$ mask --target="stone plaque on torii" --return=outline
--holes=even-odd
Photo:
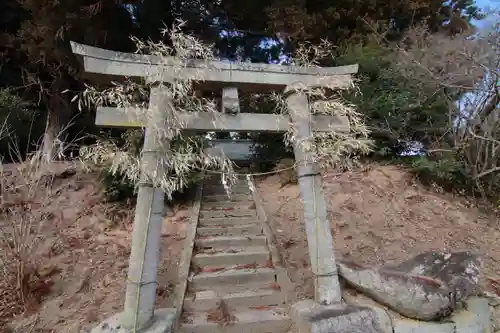
[[[347,117],[319,115],[310,116],[310,105],[306,94],[300,88],[324,86],[342,88],[352,85],[351,75],[357,72],[359,66],[355,65],[327,68],[285,66],[264,64],[230,63],[215,61],[192,61],[187,65],[180,65],[180,61],[173,57],[161,57],[116,52],[71,42],[72,50],[83,61],[85,72],[108,76],[142,77],[151,83],[172,82],[176,80],[196,80],[196,84],[218,87],[222,90],[222,112],[216,116],[210,113],[181,113],[176,116],[184,123],[183,130],[206,132],[210,131],[285,132],[289,129],[290,120],[295,125],[297,138],[294,149],[306,227],[306,233],[315,289],[315,300],[324,306],[341,303],[341,293],[337,272],[333,243],[318,166],[312,162],[311,155],[300,142],[311,140],[312,131],[326,131],[349,132],[349,123]],[[124,327],[144,327],[153,318],[156,289],[156,280],[163,213],[163,190],[154,187],[148,177],[142,175],[139,190],[132,237],[132,247],[129,268],[124,312],[120,324]],[[127,110],[118,108],[102,107],[97,109],[96,124],[102,126],[117,127],[145,127],[146,131],[142,161],[145,167],[156,165],[156,152],[160,147],[156,131],[167,124],[168,116],[173,106],[166,90],[159,85],[151,89],[148,110]],[[287,94],[286,100],[290,115],[247,113],[240,113],[238,89],[249,91],[281,91]],[[145,117],[149,109],[152,117]]]

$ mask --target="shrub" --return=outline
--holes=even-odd
[[[297,184],[298,178],[297,180],[297,175],[295,167],[295,160],[293,159],[286,158],[279,161],[274,168],[274,172],[275,170],[280,180],[281,186],[285,186],[289,184]]]
[[[106,199],[111,202],[119,202],[128,200],[134,197],[137,193],[136,182],[127,175],[125,170],[121,169],[114,169],[110,160],[103,163],[89,163],[99,169]],[[99,150],[100,144],[102,149],[101,153],[109,153],[102,143],[112,142],[114,146],[113,149],[122,149],[127,151],[128,155],[138,163],[144,140],[144,130],[130,129],[124,131],[118,136],[110,134],[105,136],[103,141],[95,145],[95,148]],[[186,200],[189,195],[187,189],[194,187],[200,183],[202,179],[201,173],[197,169],[192,169],[188,171],[184,171],[185,175],[185,180],[182,187],[172,193],[172,199],[182,201]],[[92,159],[94,154],[86,154],[83,160],[87,162]],[[184,144],[181,142],[173,141],[170,146],[178,146]],[[175,177],[175,172],[169,175]]]
[[[104,195],[108,201],[113,202],[120,201],[124,201],[128,199],[133,198],[136,194],[136,189],[133,183],[121,174],[113,174],[110,169],[104,169],[101,174],[102,182],[104,189]]]
[[[416,158],[411,164],[413,170],[423,183],[433,183],[446,187],[461,187],[463,188],[467,186],[467,179],[463,163],[462,163],[451,156],[450,157],[437,160],[433,160],[425,156]]]

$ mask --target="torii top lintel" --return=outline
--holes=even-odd
[[[71,42],[72,51],[83,61],[85,72],[101,74],[109,76],[143,77],[150,81],[170,81],[174,79],[191,79],[211,83],[220,83],[224,85],[239,86],[263,86],[269,89],[282,89],[291,84],[303,84],[309,86],[327,85],[331,87],[345,87],[351,84],[351,74],[355,74],[358,70],[358,64],[353,65],[334,67],[306,67],[248,63],[231,63],[219,61],[210,61],[194,60],[188,63],[181,64],[179,60],[174,57],[163,57],[117,52],[77,43]]]

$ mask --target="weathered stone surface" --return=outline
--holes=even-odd
[[[419,276],[430,277],[441,281],[454,289],[458,298],[463,299],[473,292],[479,281],[479,277],[482,266],[482,261],[477,255],[469,252],[445,253],[435,252],[433,251],[420,254],[412,259],[393,267],[387,266],[383,269],[399,271],[414,276]]]
[[[478,297],[472,297],[466,300],[465,309],[455,312],[450,318],[455,325],[455,329],[454,333],[491,333],[491,325],[489,307],[487,299]]]
[[[447,316],[452,313],[458,303],[473,292],[477,284],[482,263],[478,256],[467,252],[462,252],[451,254],[447,254],[435,252],[428,252],[395,266],[385,266],[378,268],[370,268],[344,261],[339,262],[339,275],[356,289],[364,293],[373,299],[388,306],[395,311],[407,317],[426,321],[437,320]]]
[[[488,299],[489,305],[495,307],[500,306],[500,296],[497,295],[493,293],[487,291],[483,291],[480,296],[484,297]]]
[[[387,333],[392,332],[392,327],[387,327],[388,318],[386,318],[384,313],[376,311],[368,307],[352,306],[343,304],[323,306],[318,304],[311,300],[302,300],[293,305],[291,312],[291,316],[295,323],[299,333],[354,333]],[[384,318],[378,318],[381,314]]]
[[[437,323],[439,322],[433,323],[420,321],[410,320],[400,320],[395,323],[394,333],[455,333],[455,325],[452,323]]]
[[[500,330],[500,306],[495,307],[491,306],[490,307],[490,314],[492,327],[493,331],[495,331]]]
[[[178,59],[170,57],[158,57],[151,55],[143,55],[111,51],[73,42],[71,42],[73,53],[81,58],[86,72],[108,75],[118,75],[132,77],[146,77],[149,82],[169,82],[173,79],[180,80],[196,80],[210,88],[210,82],[224,82],[229,83],[233,86],[244,84],[247,90],[262,91],[262,88],[268,89],[283,88],[292,82],[300,82],[305,85],[314,87],[319,85],[339,88],[352,86],[351,74],[355,74],[358,70],[358,65],[353,65],[327,68],[317,67],[281,66],[273,64],[228,63],[219,61],[191,60],[187,66]]]
[[[145,333],[172,333],[174,330],[174,326],[176,313],[176,309],[164,308],[166,309],[161,309],[155,310],[153,318],[151,321],[150,325],[136,332]],[[121,326],[121,317],[125,314],[120,313],[114,315],[103,322],[93,329],[92,329],[91,333],[130,333],[134,332],[133,328],[131,329],[126,329]]]

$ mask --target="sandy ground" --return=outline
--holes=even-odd
[[[376,265],[401,262],[419,253],[431,250],[455,251],[460,250],[475,250],[482,254],[485,261],[484,275],[498,278],[500,271],[500,221],[493,216],[489,216],[473,207],[465,199],[446,194],[441,194],[432,189],[427,189],[420,185],[404,170],[395,166],[371,166],[359,171],[344,173],[331,172],[325,175],[323,184],[328,204],[328,212],[337,252],[345,258],[353,259],[360,263]],[[271,219],[271,226],[274,232],[292,281],[298,286],[296,290],[298,298],[311,298],[313,291],[299,190],[298,185],[288,185],[282,188],[277,176],[272,176],[260,180],[258,186]],[[487,286],[485,278],[482,285]]]
[[[84,329],[90,329],[103,319],[122,310],[131,240],[131,234],[134,212],[133,206],[117,205],[103,203],[100,184],[96,180],[96,176],[79,172],[69,178],[57,180],[52,187],[52,194],[49,199],[50,204],[39,208],[44,213],[51,213],[53,217],[45,223],[40,236],[43,240],[37,251],[40,255],[40,263],[45,267],[51,267],[57,273],[49,277],[54,284],[35,313],[22,315],[12,321],[13,326],[18,327],[18,332],[50,332],[79,333]],[[161,266],[158,282],[158,306],[167,306],[171,301],[168,297],[175,282],[177,264],[182,250],[185,228],[189,211],[187,207],[175,207],[173,216],[165,218],[162,235]]]

